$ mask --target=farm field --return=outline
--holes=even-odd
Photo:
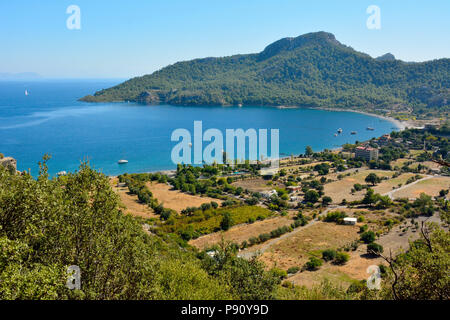
[[[273,185],[268,185],[268,181],[261,178],[253,178],[251,179],[239,180],[235,181],[232,185],[236,187],[241,187],[241,188],[250,190],[252,192],[261,192],[268,191],[273,189],[278,185],[275,183],[271,184]]]
[[[119,196],[121,202],[125,208],[125,213],[134,216],[146,218],[159,218],[148,205],[144,204],[139,201],[137,196],[129,193],[128,187],[125,186],[117,187],[118,178],[111,178],[110,182],[113,189]]]
[[[333,223],[318,222],[304,229],[292,236],[276,243],[271,249],[262,254],[259,259],[265,263],[268,268],[275,266],[285,270],[291,267],[302,267],[308,260],[310,256],[318,255],[321,250],[333,248],[336,249],[353,241],[359,238],[359,226],[338,225]]]
[[[433,177],[433,178],[421,181],[413,185],[404,188],[393,193],[393,198],[418,198],[422,192],[431,196],[437,196],[440,190],[445,189],[450,189],[450,177]]]
[[[173,209],[179,213],[184,209],[188,207],[198,207],[205,203],[209,203],[213,201],[220,205],[222,201],[218,199],[207,197],[203,197],[190,195],[182,192],[178,190],[171,190],[171,186],[166,184],[158,183],[147,182],[146,184],[152,193],[155,198],[167,208]]]
[[[201,250],[210,247],[215,244],[220,243],[222,239],[236,243],[241,243],[247,240],[251,237],[256,237],[262,233],[267,233],[279,227],[290,225],[293,220],[288,217],[276,216],[278,217],[271,218],[261,221],[257,221],[251,224],[245,224],[237,225],[225,232],[218,232],[206,235],[189,242],[189,244]]]
[[[370,173],[374,173],[380,177],[392,177],[394,173],[393,171],[379,170],[361,170],[356,173],[352,173],[350,176],[346,176],[340,180],[325,184],[324,189],[325,194],[331,197],[334,203],[340,203],[344,198],[348,201],[358,200],[362,198],[365,191],[356,192],[356,193],[352,195],[351,192],[353,185],[358,183],[363,185],[366,184],[365,179]],[[340,173],[345,174],[346,172]]]

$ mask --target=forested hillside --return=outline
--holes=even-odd
[[[419,63],[407,63],[396,59],[390,54],[375,59],[342,44],[331,33],[319,32],[302,35],[296,38],[285,38],[271,44],[258,54],[237,55],[220,58],[207,58],[175,63],[151,74],[131,79],[119,85],[82,98],[83,101],[94,102],[129,101],[151,104],[165,103],[179,105],[292,105],[314,107],[350,108],[357,110],[408,110],[418,114],[439,111],[448,112],[450,100],[450,59],[442,59]]]

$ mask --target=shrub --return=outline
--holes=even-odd
[[[296,266],[294,267],[290,267],[287,271],[288,274],[294,274],[300,271],[300,268]]]
[[[374,254],[383,253],[383,246],[380,245],[374,242],[373,242],[367,245],[367,253],[370,254]]]
[[[325,261],[331,261],[335,259],[337,252],[335,250],[331,249],[327,249],[322,252],[322,259]]]
[[[374,242],[376,237],[374,232],[372,231],[367,231],[361,234],[361,239],[364,243],[368,244]]]
[[[261,241],[261,243],[267,241],[271,238],[271,235],[267,233],[262,233],[264,234],[260,234],[258,237],[260,243]]]
[[[223,216],[222,220],[220,224],[220,228],[225,231],[229,230],[229,228],[233,225],[233,221],[230,213],[229,212],[225,212],[223,215]]]
[[[319,269],[322,264],[322,260],[315,257],[310,257],[309,261],[305,264],[305,268],[310,271],[314,271]]]
[[[324,220],[326,222],[335,222],[339,224],[341,224],[343,223],[343,219],[347,216],[345,213],[346,212],[337,211],[333,211],[335,212],[331,212],[327,213],[327,215]]]
[[[270,270],[270,271],[273,276],[280,279],[285,279],[287,276],[287,272],[284,270],[275,267]]]
[[[338,252],[336,255],[335,260],[334,258],[334,263],[340,265],[344,264],[348,261],[350,257],[348,253],[342,252]]]
[[[219,208],[218,207],[218,203],[213,201],[211,203],[211,207],[215,209]]]
[[[360,226],[360,228],[359,232],[362,233],[366,232],[368,229],[368,225],[366,224],[367,225]]]

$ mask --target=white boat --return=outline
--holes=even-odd
[[[342,128],[339,128],[337,131],[339,134],[343,132]]]
[[[128,163],[128,160],[127,160],[121,159],[123,160],[119,160],[118,163],[119,164],[124,164]]]
[[[25,96],[28,96],[29,94],[27,90],[25,90]]]

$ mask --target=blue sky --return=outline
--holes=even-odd
[[[125,78],[150,73],[167,65],[182,60],[211,56],[225,56],[240,53],[252,53],[261,51],[267,45],[281,38],[322,30],[333,33],[340,42],[376,57],[390,51],[399,59],[410,61],[423,61],[450,56],[450,1],[446,0],[316,0],[312,1],[296,0],[131,0],[127,1],[117,0],[37,0],[0,1],[0,72],[36,72],[47,77],[72,78]],[[68,30],[66,26],[66,8],[73,3],[81,8],[81,30]],[[367,15],[366,8],[370,5],[378,5],[381,10],[381,30],[369,30],[366,26]]]

